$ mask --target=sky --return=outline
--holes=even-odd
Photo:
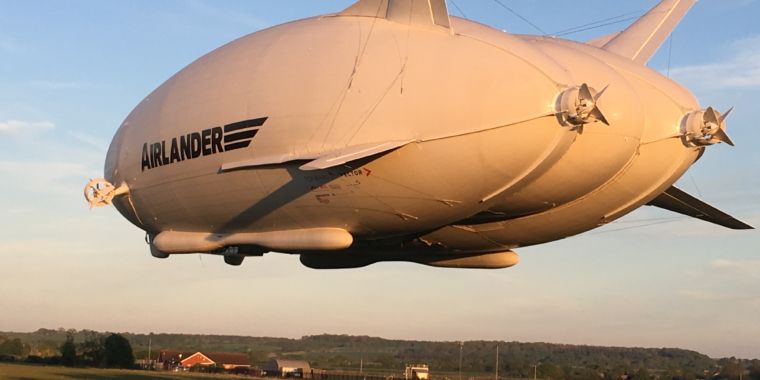
[[[760,358],[760,231],[734,231],[645,207],[610,225],[573,238],[518,250],[522,263],[510,269],[492,271],[441,269],[406,263],[384,263],[354,270],[318,271],[303,267],[296,256],[273,254],[247,260],[241,267],[228,266],[216,256],[185,255],[162,260],[151,258],[143,232],[124,220],[114,208],[88,209],[81,192],[88,179],[102,177],[106,149],[118,125],[147,94],[180,69],[216,47],[247,34],[285,21],[341,10],[352,1],[219,0],[47,1],[0,0],[0,273],[0,331],[25,331],[58,327],[121,332],[172,332],[296,337],[327,333],[448,341],[494,340],[644,347],[681,347],[720,357]],[[760,91],[760,2],[753,0],[701,0],[649,65],[689,87],[704,106],[737,107],[729,122],[729,132],[737,146],[716,145],[680,180],[679,186],[752,225],[760,226],[760,126],[756,116]],[[512,33],[553,33],[619,15],[639,15],[657,2],[651,0],[501,1],[537,27],[532,26],[491,0],[457,0],[451,12]],[[584,41],[625,28],[625,22],[563,36]]]

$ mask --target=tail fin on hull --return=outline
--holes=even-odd
[[[628,58],[643,65],[647,63],[680,22],[687,12],[697,0],[663,0],[646,14],[625,30],[604,44],[603,49]]]
[[[753,227],[736,219],[729,215],[690,195],[672,185],[670,188],[649,203],[649,205],[658,207],[678,213],[696,218],[732,229],[740,230],[753,229]]]
[[[450,29],[450,20],[448,11],[445,0],[360,0],[338,14],[344,16],[353,16],[383,18],[401,23],[419,26],[436,26]]]

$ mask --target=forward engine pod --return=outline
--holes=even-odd
[[[152,244],[157,250],[166,254],[191,253],[211,253],[228,246],[254,245],[281,252],[288,252],[305,250],[312,251],[321,251],[338,250],[348,248],[354,242],[351,234],[345,230],[336,228],[315,228],[281,231],[275,231],[256,233],[241,233],[221,234],[202,232],[189,232],[165,231],[160,233],[153,239]]]

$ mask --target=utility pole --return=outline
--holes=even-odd
[[[360,367],[359,371],[361,375],[363,372],[363,355],[360,359]]]
[[[497,343],[496,350],[496,357],[495,364],[496,362],[495,369],[495,380],[498,380],[499,359],[499,346]]]
[[[151,356],[152,342],[152,332],[149,336],[148,358],[148,370],[152,370]]]
[[[459,344],[460,348],[459,357],[459,380],[462,380],[462,357],[463,345],[463,341],[460,341]]]

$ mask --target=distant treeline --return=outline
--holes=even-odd
[[[262,366],[272,357],[308,360],[315,369],[359,370],[360,364],[365,372],[401,373],[406,363],[424,363],[429,365],[434,378],[446,377],[458,380],[461,347],[461,369],[464,378],[494,374],[496,367],[495,348],[499,346],[499,377],[531,378],[535,375],[541,378],[564,379],[619,379],[627,377],[634,379],[760,379],[760,360],[745,360],[733,358],[714,359],[694,351],[672,348],[631,348],[486,341],[444,342],[391,340],[367,336],[325,335],[307,336],[297,339],[219,335],[163,334],[143,334],[121,333],[131,343],[136,359],[147,359],[150,341],[153,360],[161,349],[189,351],[236,352],[247,353],[254,365]],[[69,336],[78,341],[85,341],[97,333],[88,330],[40,329],[31,333],[0,332],[0,348],[10,341],[14,351],[13,355],[34,355],[42,357],[60,355],[59,349]]]
[[[60,342],[50,340],[42,342],[27,342],[16,336],[9,338],[0,334],[0,361],[22,361],[33,364],[41,364],[111,368],[135,368],[135,360],[129,340],[119,334],[107,333],[99,333],[92,331],[76,334],[71,330],[64,333],[64,339]],[[75,335],[79,335],[80,341],[76,342]],[[31,332],[30,336],[36,334]]]

